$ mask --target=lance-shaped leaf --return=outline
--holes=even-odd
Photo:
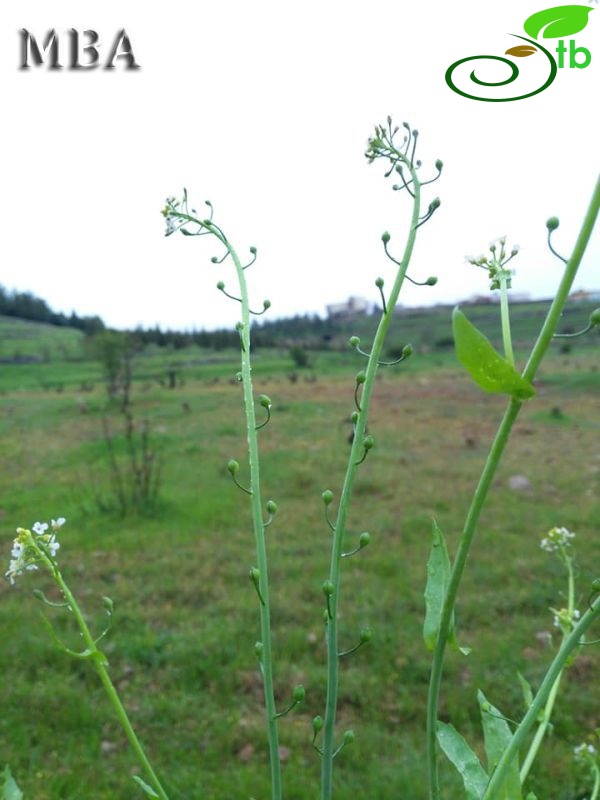
[[[456,354],[459,361],[479,386],[487,392],[507,394],[515,397],[520,400],[528,399],[535,394],[535,390],[530,382],[521,377],[514,367],[497,352],[485,335],[476,328],[457,307],[453,311],[452,320]]]
[[[449,557],[443,533],[434,519],[432,526],[432,544],[427,565],[427,580],[424,594],[426,609],[423,631],[423,636],[426,647],[431,651],[435,648],[440,628],[442,612],[450,579],[451,569]],[[470,651],[470,647],[460,647],[456,638],[454,615],[453,611],[451,618],[448,642],[466,656]]]
[[[472,750],[465,740],[452,725],[437,721],[437,738],[441,748],[460,774],[465,788],[467,800],[481,800],[488,783],[488,778],[477,756]]]
[[[138,776],[132,776],[134,781],[139,785],[147,796],[153,798],[159,798],[159,795],[145,782]]]
[[[584,5],[562,5],[537,12],[527,18],[524,24],[524,31],[536,40],[543,28],[543,38],[559,38],[573,35],[584,29],[588,22],[588,15],[592,8]]]
[[[491,705],[484,696],[483,692],[479,691],[477,697],[480,706],[487,762],[488,773],[491,775],[495,769],[501,757],[512,738],[512,734],[507,722],[502,716],[498,709]],[[495,796],[499,800],[522,800],[518,761],[515,757],[511,764],[505,780]]]
[[[2,782],[0,785],[1,794],[0,795],[0,800],[22,800],[23,794],[19,788],[12,775],[9,765],[6,765],[4,770],[0,778]]]

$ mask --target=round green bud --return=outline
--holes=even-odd
[[[257,249],[255,246],[251,246],[249,249],[249,250],[252,255],[256,255],[257,251]]]
[[[380,289],[383,288],[384,284],[384,279],[380,277],[378,277],[375,282],[376,287]]]
[[[266,298],[263,302],[263,308],[266,310],[270,308],[271,306],[271,301],[267,299]]]
[[[347,745],[353,743],[355,739],[355,734],[353,730],[348,730],[344,732],[343,739],[344,744]]]
[[[438,280],[439,279],[435,276],[430,276],[426,281],[426,285],[431,286],[433,286],[437,284]]]
[[[258,583],[260,579],[260,572],[257,567],[252,567],[249,571],[249,577],[252,581],[253,583],[258,584]]]
[[[233,476],[234,475],[238,472],[240,467],[239,463],[235,460],[234,459],[230,459],[227,464],[227,469],[229,473]]]
[[[387,231],[386,231],[382,234],[381,239],[384,244],[386,244],[390,241],[391,237],[389,232]]]
[[[325,580],[322,586],[323,593],[328,597],[332,597],[334,590],[334,586],[332,581],[330,580]]]
[[[312,721],[312,729],[315,734],[321,731],[324,725],[324,722],[321,716],[315,716]]]
[[[351,346],[357,348],[360,344],[360,339],[359,337],[354,335],[355,336],[350,337],[349,342]]]
[[[297,685],[294,689],[293,694],[293,698],[296,703],[299,703],[303,701],[305,697],[305,688],[301,685]]]
[[[440,173],[443,167],[443,162],[439,159],[437,159],[435,163],[435,167]]]
[[[357,411],[353,411],[351,415],[350,420],[353,424],[356,424],[358,422],[359,416],[359,412]]]
[[[219,281],[216,285],[217,289],[221,291],[223,291],[225,287],[225,285],[223,281]]]
[[[332,491],[328,489],[322,493],[322,499],[323,501],[326,506],[330,505],[333,500],[334,495]]]
[[[370,541],[371,538],[370,533],[365,531],[360,534],[359,540],[359,544],[360,548],[363,548],[369,545]]]
[[[430,205],[430,208],[434,210],[440,207],[441,203],[441,201],[439,197],[435,197],[432,201]]]
[[[490,705],[489,701],[484,701],[481,705],[481,711],[485,713],[487,713],[491,712],[492,708],[491,703]]]
[[[370,434],[368,434],[363,440],[363,446],[365,450],[369,450],[373,448],[375,443],[374,437]]]
[[[402,354],[403,358],[409,358],[413,353],[413,349],[412,345],[408,344],[403,347]]]
[[[243,380],[243,376],[242,372],[237,372],[235,376],[236,380],[239,382],[241,382]]]
[[[559,226],[559,220],[558,218],[554,216],[549,218],[546,223],[546,226],[549,231],[553,231],[557,229]]]
[[[218,257],[214,256],[212,257],[211,258],[211,263],[215,264],[219,262],[219,261]]]
[[[366,373],[363,371],[359,371],[356,376],[356,383],[359,384],[363,384],[366,380]]]
[[[277,513],[278,507],[274,500],[269,500],[266,505],[267,512],[271,515],[275,515]]]
[[[270,399],[267,395],[263,394],[262,393],[259,397],[259,403],[262,407],[266,408],[270,408],[272,404]]]
[[[258,640],[255,644],[254,649],[255,653],[258,658],[262,657],[264,647],[262,642]]]
[[[361,644],[368,643],[372,638],[372,630],[368,627],[363,627],[360,631],[360,640]]]
[[[590,315],[589,320],[589,324],[593,327],[600,325],[600,308],[596,308]]]
[[[519,248],[516,244],[512,249],[511,252],[511,256],[516,256],[519,252]]]

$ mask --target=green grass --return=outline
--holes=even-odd
[[[63,514],[69,520],[61,535],[60,565],[91,621],[102,625],[101,595],[111,595],[116,605],[115,626],[104,647],[127,708],[174,800],[268,797],[261,687],[254,650],[258,629],[256,596],[247,575],[255,557],[247,498],[232,485],[224,464],[232,457],[241,461],[240,480],[244,483],[246,444],[235,353],[219,354],[218,362],[194,363],[202,355],[181,352],[183,385],[172,391],[159,384],[161,357],[140,358],[133,398],[138,417],[147,418],[164,459],[164,483],[159,506],[150,515],[124,518],[97,512],[96,498],[108,496],[107,465],[100,427],[106,397],[93,363],[2,365],[0,408],[2,496],[0,503],[7,563],[14,527]],[[339,729],[355,728],[357,741],[340,756],[336,780],[336,799],[420,800],[426,796],[423,735],[429,659],[421,640],[424,583],[432,516],[436,518],[452,549],[505,401],[480,392],[463,375],[449,352],[430,352],[379,375],[369,428],[377,443],[361,470],[349,522],[352,536],[369,529],[372,545],[343,565],[342,638],[351,647],[362,625],[371,625],[375,639],[343,664]],[[467,658],[452,653],[446,667],[441,712],[481,751],[476,692],[479,688],[511,718],[523,714],[516,671],[537,685],[552,654],[543,635],[553,627],[549,606],[563,606],[565,586],[558,563],[539,549],[539,538],[554,524],[577,530],[579,597],[583,606],[598,562],[598,439],[596,349],[578,348],[571,354],[553,353],[541,371],[538,396],[525,407],[483,515],[458,606],[459,638],[474,648]],[[347,456],[355,372],[362,363],[356,354],[317,353],[313,369],[294,371],[286,352],[257,353],[255,393],[267,393],[273,400],[272,422],[261,432],[263,497],[276,499],[280,510],[269,530],[277,699],[283,707],[297,682],[306,685],[307,701],[281,723],[286,798],[308,800],[317,796],[319,759],[310,746],[310,718],[324,709],[325,671],[321,585],[327,573],[330,539],[319,494],[329,487],[338,495]],[[0,763],[9,762],[28,800],[128,800],[138,795],[129,775],[139,773],[92,670],[55,650],[42,627],[31,588],[48,586],[48,579],[29,575],[16,586],[0,585],[1,672]],[[534,771],[531,787],[542,798],[573,800],[582,789],[573,769],[572,748],[600,724],[594,693],[599,662],[598,649],[590,646],[567,672],[554,717],[555,731]],[[463,798],[451,766],[442,764],[447,800]],[[44,370],[65,371],[61,391],[39,379]],[[77,636],[59,614],[50,614],[70,644],[77,647]],[[529,477],[530,489],[510,491],[507,479],[517,473]]]

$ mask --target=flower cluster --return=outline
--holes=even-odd
[[[492,242],[489,247],[491,258],[484,255],[476,258],[472,257],[468,257],[468,262],[475,266],[485,269],[488,273],[490,278],[490,290],[497,290],[501,288],[502,281],[504,281],[507,289],[511,288],[511,280],[513,272],[509,269],[505,269],[505,265],[518,254],[519,250],[518,246],[514,245],[509,255],[507,255],[506,246],[506,237],[502,237],[496,242]]]
[[[571,540],[575,537],[575,533],[570,531],[565,527],[553,527],[541,541],[540,547],[547,552],[554,553],[561,551],[571,546]]]
[[[559,610],[551,609],[554,615],[553,620],[554,627],[560,628],[563,633],[567,635],[570,633],[581,616],[580,610],[574,608],[572,612],[565,608]]]
[[[574,753],[576,760],[586,762],[590,760],[590,758],[595,760],[597,755],[597,751],[595,747],[591,744],[587,743],[582,743],[574,748]]]
[[[66,521],[64,517],[51,520],[50,524],[43,522],[35,522],[31,530],[17,527],[17,535],[13,541],[9,566],[5,574],[12,586],[15,582],[15,578],[21,575],[26,571],[33,571],[38,569],[38,563],[44,557],[54,559],[61,544],[57,541],[56,534]]]

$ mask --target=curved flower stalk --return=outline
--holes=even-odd
[[[264,300],[262,311],[253,311],[250,306],[245,270],[256,261],[257,251],[255,247],[250,248],[250,260],[246,265],[242,264],[237,252],[220,227],[213,222],[213,208],[211,202],[205,201],[211,215],[206,218],[200,217],[195,210],[189,208],[186,189],[180,202],[173,197],[169,198],[162,213],[166,221],[166,236],[178,231],[187,236],[214,236],[225,249],[223,255],[212,257],[212,263],[220,264],[230,257],[234,265],[239,287],[239,298],[225,291],[225,284],[220,280],[217,285],[218,290],[241,305],[241,320],[236,327],[240,337],[241,359],[241,372],[237,374],[243,385],[244,401],[246,420],[250,480],[248,488],[238,481],[240,466],[234,458],[228,462],[227,469],[237,487],[250,497],[252,517],[256,548],[257,566],[250,569],[249,576],[257,595],[260,617],[261,639],[255,646],[255,653],[258,658],[263,679],[265,705],[271,772],[272,800],[281,800],[282,791],[278,728],[277,719],[304,699],[303,687],[295,687],[293,704],[283,713],[277,713],[274,694],[273,663],[267,553],[265,527],[270,524],[278,508],[271,499],[266,505],[268,520],[264,521],[261,495],[258,440],[257,431],[265,426],[270,418],[271,400],[265,395],[260,396],[259,405],[267,414],[267,420],[257,420],[251,374],[251,357],[250,316],[264,313],[271,305],[270,300]]]

